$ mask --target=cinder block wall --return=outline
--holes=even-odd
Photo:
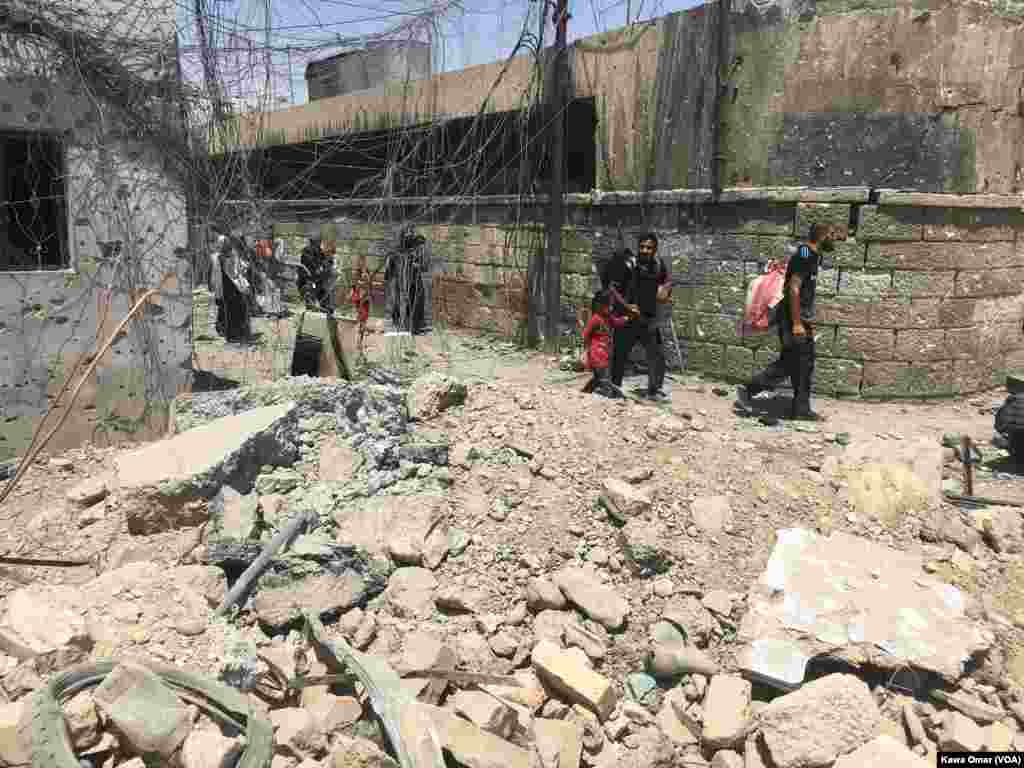
[[[649,228],[656,232],[675,287],[673,304],[662,319],[670,363],[681,359],[688,369],[731,381],[743,380],[778,353],[774,337],[741,338],[735,333],[750,281],[814,222],[834,223],[845,233],[819,277],[817,390],[819,394],[885,398],[955,396],[1002,386],[1006,371],[1024,366],[1024,218],[1017,196],[963,196],[850,190],[728,190],[717,205],[703,192],[654,192],[645,199],[630,193],[567,196],[567,224],[563,230],[562,318],[569,328],[577,306],[588,306],[600,265],[618,247],[620,227],[629,246],[635,249],[635,235]],[[431,216],[448,222],[419,225],[431,245],[433,267],[431,305],[435,323],[511,335],[525,330],[525,287],[529,255],[543,243],[540,225],[514,225],[512,220],[542,221],[544,199],[527,209],[514,208],[514,199],[477,198],[475,205],[431,206]],[[372,266],[396,240],[397,225],[354,223],[355,211],[336,219],[342,274],[356,255],[366,255]],[[680,345],[676,349],[668,322],[670,311]],[[414,222],[419,214],[410,208],[405,212]]]

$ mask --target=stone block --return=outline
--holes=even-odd
[[[867,325],[871,327],[896,329],[905,327],[909,324],[911,303],[910,299],[906,297],[886,296],[877,301],[870,303],[867,315]]]
[[[836,228],[844,237],[849,227],[851,205],[847,204],[831,203],[827,204],[817,203],[800,203],[797,205],[796,232],[797,237],[808,237],[811,225],[824,224]]]
[[[919,299],[913,298],[911,302],[907,326],[913,328],[931,328],[940,327],[939,318],[939,311],[940,305],[943,300],[935,299]]]
[[[736,344],[740,339],[736,332],[736,317],[728,315],[716,314],[694,314],[692,333],[693,339],[705,342],[720,342]]]
[[[703,704],[704,712],[703,744],[710,749],[727,749],[741,746],[745,737],[751,693],[751,683],[741,677],[729,675],[717,675],[712,678]]]
[[[938,308],[938,323],[939,327],[947,328],[966,327],[974,324],[979,302],[974,299],[943,299]]]
[[[1010,250],[1009,244],[978,244],[923,242],[880,242],[868,244],[867,252],[867,266],[873,269],[895,269],[920,271],[964,269],[969,268],[980,269],[987,265],[987,254],[989,249]]]
[[[895,331],[882,328],[839,328],[839,335],[844,340],[847,356],[857,360],[887,361],[896,359],[894,355],[895,345]]]
[[[1004,371],[998,368],[994,368],[991,360],[969,359],[958,359],[953,361],[953,383],[956,390],[959,394],[966,394],[994,389],[1002,386],[1005,380]]]
[[[602,722],[610,716],[615,707],[616,697],[611,681],[588,667],[584,661],[585,656],[581,652],[565,651],[549,640],[541,640],[534,649],[532,655],[532,662],[543,682],[549,685],[557,692],[573,702],[582,704],[599,716]]]
[[[1020,210],[1008,209],[996,209],[932,208],[923,210],[923,232],[925,240],[945,242],[952,241],[992,242],[997,241],[1014,241],[1017,229],[1024,229],[1024,215]]]
[[[690,343],[688,349],[689,356],[688,361],[688,367],[696,371],[703,371],[711,373],[717,373],[723,369],[725,357],[725,346],[721,344],[697,343]]]
[[[923,239],[924,222],[922,209],[909,207],[883,207],[875,205],[865,205],[860,208],[855,236],[862,241],[910,241]]]
[[[981,750],[984,740],[984,733],[982,728],[961,713],[947,710],[944,714],[943,721],[943,726],[940,737],[940,746],[943,750],[954,751],[976,752]]]
[[[978,331],[972,327],[962,329],[945,330],[944,345],[950,358],[957,359],[974,359],[983,351],[980,349]]]
[[[816,311],[816,319],[818,323],[843,325],[861,326],[868,325],[868,313],[871,303],[863,298],[854,296],[847,297],[843,296],[817,302]]]
[[[95,691],[94,700],[98,709],[113,725],[125,744],[137,753],[155,753],[167,758],[176,751],[191,730],[193,723],[191,713],[172,691],[166,687],[157,675],[144,667],[133,664],[120,664],[109,674]]]
[[[953,361],[938,362],[918,364],[869,362],[865,364],[863,382],[861,391],[864,396],[877,397],[927,397],[952,396],[958,392],[953,375]]]
[[[860,393],[864,366],[856,361],[839,358],[819,358],[816,363],[813,388],[815,392],[839,395],[856,395]]]
[[[743,287],[735,286],[723,286],[718,289],[718,303],[715,311],[738,316],[742,313],[745,307],[747,290],[748,285]]]
[[[896,271],[893,275],[893,289],[897,294],[908,295],[913,298],[935,296],[944,297],[953,295],[955,271],[938,272]]]
[[[929,768],[933,764],[916,754],[890,736],[883,734],[855,750],[839,758],[832,768],[860,768],[864,766],[886,766],[886,768]]]
[[[720,312],[720,301],[719,296],[722,291],[731,289],[722,289],[717,286],[711,285],[697,285],[690,288],[690,308],[697,312],[710,313],[716,313]],[[679,304],[679,296],[674,296],[675,303]]]
[[[843,297],[852,295],[873,300],[882,298],[892,286],[892,275],[886,271],[877,273],[852,270],[840,270],[836,292]],[[823,287],[819,278],[819,288]]]
[[[980,271],[962,271],[957,273],[954,292],[956,297],[980,297],[1003,296],[1021,293],[1021,275],[1019,269],[987,269]]]
[[[754,359],[754,354],[751,349],[737,346],[727,346],[726,351],[726,363],[724,371],[724,375],[728,380],[747,381],[753,373]]]
[[[795,222],[795,206],[791,204],[775,204],[759,202],[718,205],[704,209],[705,225],[715,232],[776,235],[793,235]]]
[[[933,361],[951,358],[945,345],[945,333],[941,330],[901,330],[896,333],[895,351],[896,359],[910,361]]]
[[[22,700],[0,705],[0,765],[9,766],[29,765],[31,761],[31,747],[30,728],[25,727],[29,714],[30,700],[24,697]]]

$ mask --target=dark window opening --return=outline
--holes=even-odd
[[[64,185],[64,148],[60,138],[48,134],[24,132],[0,132],[0,271],[28,271],[65,269],[69,263],[68,254],[66,200]]]

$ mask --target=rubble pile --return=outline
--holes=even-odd
[[[59,703],[76,757],[94,768],[231,766],[260,743],[244,725],[203,712],[189,688],[171,684],[159,665],[204,677],[241,696],[250,718],[269,729],[272,768],[440,767],[437,762],[469,768],[594,768],[701,765],[717,768],[836,768],[935,764],[938,749],[1024,749],[1024,692],[1007,673],[1002,652],[1018,621],[941,577],[946,562],[982,571],[987,564],[1011,562],[1021,551],[1021,518],[997,507],[965,512],[941,506],[934,486],[942,482],[942,448],[914,442],[889,463],[862,447],[819,457],[814,475],[862,532],[831,532],[784,508],[791,490],[780,482],[757,507],[709,482],[680,493],[699,452],[716,440],[701,414],[659,414],[613,431],[626,403],[608,401],[589,438],[633,445],[635,462],[612,461],[565,436],[576,400],[561,396],[567,416],[547,411],[556,398],[537,388],[472,387],[436,372],[404,388],[385,375],[363,384],[303,378],[178,398],[168,439],[113,456],[104,472],[75,484],[66,494],[66,532],[108,531],[101,572],[72,583],[28,582],[6,595],[0,614],[0,765],[37,764],[33,704],[56,672],[108,658],[115,664],[102,680]],[[708,575],[741,554],[738,530],[761,531],[775,542],[753,578],[731,584]],[[252,568],[260,571],[251,592],[232,606],[228,591]],[[268,546],[299,519],[304,527],[268,558]],[[877,538],[869,534],[883,520],[896,521]]]

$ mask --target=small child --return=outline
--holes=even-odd
[[[592,372],[592,378],[582,390],[586,393],[593,393],[612,398],[621,397],[621,393],[612,384],[609,377],[610,328],[622,328],[626,321],[626,317],[610,312],[610,298],[608,290],[599,290],[592,299],[592,315],[583,332],[583,339],[587,354],[587,363]]]
[[[350,301],[355,309],[358,323],[358,347],[360,357],[365,359],[365,338],[370,306],[371,281],[367,270],[363,268],[357,272],[350,294]]]

